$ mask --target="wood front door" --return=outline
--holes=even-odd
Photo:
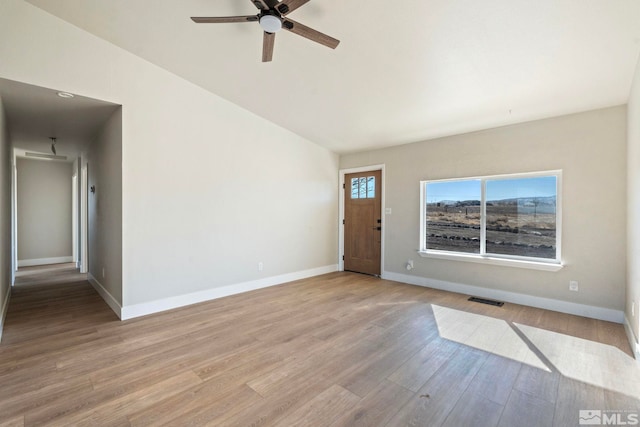
[[[375,171],[345,174],[344,260],[344,270],[374,275],[381,275],[381,238],[382,234],[381,201],[381,170]]]

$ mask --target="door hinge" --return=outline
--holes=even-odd
[[[342,224],[344,225],[345,224],[345,220],[343,218]]]
[[[343,254],[342,258],[343,262],[345,258]]]
[[[344,190],[346,188],[344,182],[342,187],[343,187]]]

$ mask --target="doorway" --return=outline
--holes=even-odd
[[[74,215],[73,186],[74,163],[66,158],[62,159],[34,157],[34,153],[42,157],[44,154],[14,149],[15,162],[17,173],[15,185],[16,191],[17,256],[17,268],[73,262],[73,219]]]
[[[344,171],[342,206],[343,227],[341,231],[343,255],[343,270],[379,276],[382,274],[383,239],[384,241],[382,208],[383,204],[383,168],[376,169],[368,168],[364,170],[354,170]]]

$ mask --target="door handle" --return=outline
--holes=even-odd
[[[376,230],[381,231],[381,227],[379,226],[375,227],[372,227],[373,230]]]

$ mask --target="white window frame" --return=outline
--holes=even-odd
[[[562,257],[562,170],[557,170],[536,172],[496,175],[429,180],[420,181],[420,248],[418,252],[421,257],[439,259],[471,262],[484,264],[516,267],[550,271],[558,271],[563,268]],[[491,180],[533,178],[554,176],[556,180],[556,259],[551,259],[510,255],[486,254],[486,182]],[[481,184],[481,219],[480,254],[473,254],[461,252],[426,249],[426,233],[427,229],[426,210],[426,186],[431,183],[463,181],[479,180]]]

